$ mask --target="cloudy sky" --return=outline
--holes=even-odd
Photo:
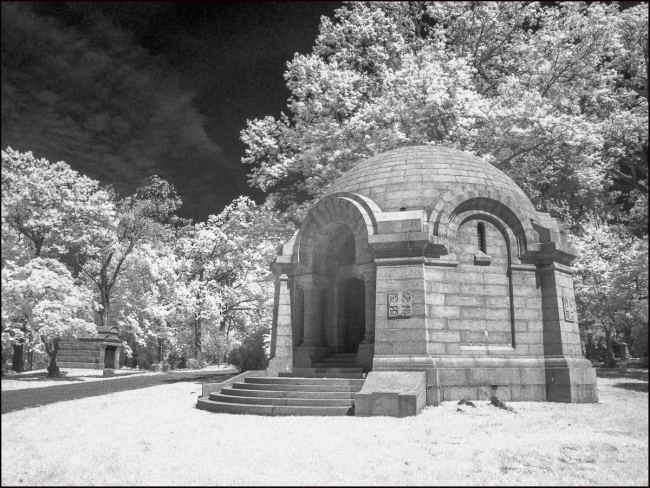
[[[239,163],[245,148],[238,138],[248,119],[280,114],[290,93],[284,85],[283,71],[295,53],[308,54],[317,35],[321,15],[331,16],[341,2],[196,3],[56,2],[22,3],[2,2],[2,122],[1,145],[53,161],[64,160],[77,170],[114,187],[121,195],[129,194],[149,175],[157,174],[175,185],[184,202],[182,215],[200,220],[219,211],[239,194],[247,194],[260,201],[264,195],[247,187],[246,175],[251,169]]]

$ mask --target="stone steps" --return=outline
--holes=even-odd
[[[279,377],[286,378],[294,378],[298,377],[307,378],[318,378],[345,379],[361,379],[365,378],[365,374],[360,372],[358,373],[346,373],[312,372],[307,372],[303,373],[299,372],[300,373],[279,373]]]
[[[356,363],[350,362],[341,363],[337,362],[324,362],[320,363],[314,363],[313,366],[315,368],[359,368],[359,367]]]
[[[253,390],[229,388],[222,388],[221,393],[230,396],[255,397],[288,398],[321,399],[354,399],[355,392],[335,392],[331,391],[321,392],[291,391],[265,390]]]
[[[316,392],[351,392],[355,393],[361,390],[362,386],[352,385],[341,386],[333,385],[285,384],[262,384],[234,383],[231,387],[238,389],[266,390],[269,391],[293,391]],[[281,380],[285,378],[277,378]]]
[[[296,385],[310,385],[333,386],[362,386],[364,382],[364,379],[344,379],[314,378],[298,376],[293,377],[253,377],[245,378],[243,385],[262,384],[273,384]],[[282,381],[277,381],[281,378],[282,378]]]
[[[264,405],[277,405],[300,406],[344,406],[351,407],[355,404],[353,399],[342,399],[322,398],[318,399],[302,398],[270,397],[252,397],[232,396],[222,393],[212,393],[209,397],[210,400],[222,402],[243,404]]]
[[[315,407],[301,406],[271,405],[255,405],[221,402],[203,398],[199,398],[197,402],[197,408],[217,413],[247,414],[252,415],[283,416],[339,416],[354,415],[354,407],[342,406],[319,406]]]
[[[320,361],[324,363],[330,364],[335,363],[333,364],[340,363],[354,363],[356,360],[356,355],[354,356],[338,357],[329,357],[321,358]]]
[[[356,353],[337,353],[323,359],[311,368],[296,368],[290,373],[279,373],[278,377],[246,377],[243,382],[234,382],[231,387],[223,387],[220,392],[211,393],[208,397],[199,398],[197,408],[214,412],[273,416],[284,415],[333,416],[354,415],[355,394],[362,389],[365,379],[365,375],[362,368],[356,365]]]
[[[278,377],[246,377],[243,382],[234,382],[231,387],[223,387],[220,392],[211,393],[208,398],[200,397],[197,403],[197,408],[214,412],[273,416],[284,415],[333,416],[354,415],[354,406],[355,396],[363,387],[365,375],[362,368],[356,365],[356,353],[340,353],[323,359],[321,363],[315,363],[313,368],[296,368],[290,373],[279,373]]]

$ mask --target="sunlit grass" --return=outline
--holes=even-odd
[[[259,417],[209,413],[195,409],[200,384],[179,383],[48,405],[2,415],[2,484],[56,484],[181,485],[185,484],[244,485],[340,484],[411,485],[648,485],[648,393],[620,386],[647,383],[646,379],[599,378],[600,404],[511,403],[517,413],[506,412],[478,401],[476,410],[447,401],[439,407],[427,407],[419,416],[404,419],[345,417]]]

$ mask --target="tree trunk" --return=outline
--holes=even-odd
[[[614,352],[613,348],[611,331],[605,328],[606,352],[606,357],[605,366],[609,368],[614,368],[618,366],[614,358]]]
[[[18,373],[24,372],[24,361],[23,356],[24,344],[13,344],[13,350],[12,369]]]
[[[50,359],[50,363],[47,369],[48,371],[48,377],[59,377],[60,373],[60,370],[56,363],[56,358],[58,353],[59,343],[59,339],[57,338],[51,340],[51,344],[46,342],[45,346],[47,354]]]
[[[200,319],[196,319],[194,323],[195,340],[194,341],[194,357],[196,360],[200,360],[202,351],[201,344],[201,324]]]

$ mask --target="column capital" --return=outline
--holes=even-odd
[[[363,265],[358,268],[357,269],[354,275],[356,278],[361,279],[367,284],[376,282],[376,267],[374,263],[370,265]]]
[[[313,291],[317,291],[328,288],[332,283],[332,277],[325,275],[310,274],[308,275],[303,275],[294,277],[294,281],[304,292]]]

